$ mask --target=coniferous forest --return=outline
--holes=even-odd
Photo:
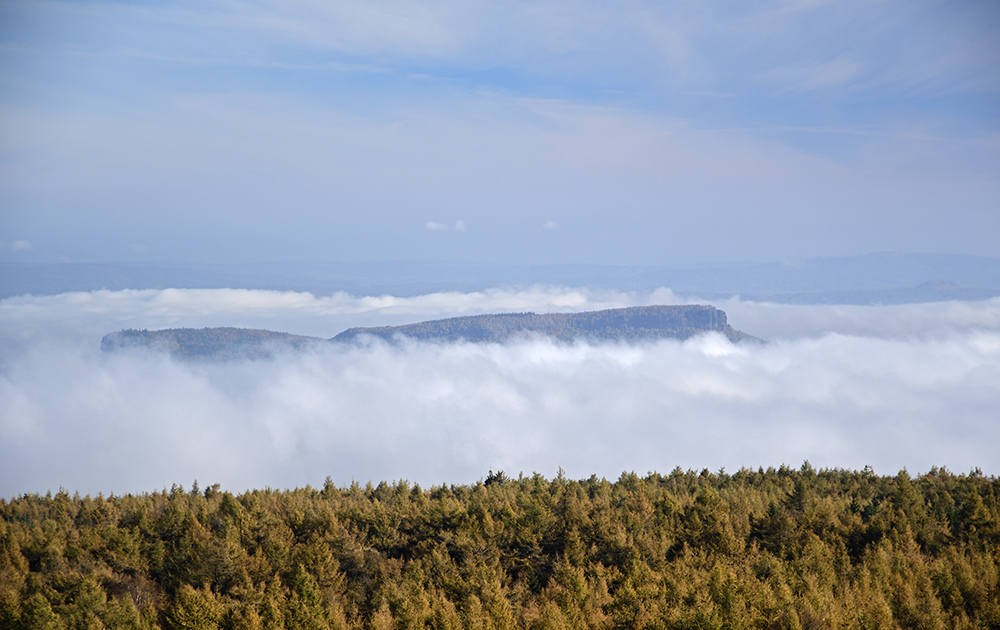
[[[235,495],[214,486],[123,496],[26,495],[0,502],[0,628],[158,628],[171,629],[470,628],[1000,628],[1000,480],[979,473],[955,474],[940,468],[919,476],[879,476],[870,471],[814,470],[809,464],[792,468],[638,475],[625,473],[615,482],[491,474],[480,484],[423,488],[404,482],[284,490],[258,490]]]

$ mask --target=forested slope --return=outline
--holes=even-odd
[[[977,474],[955,475],[940,469],[916,478],[837,470],[818,471],[804,467],[718,473],[623,474],[619,480],[489,476],[482,484],[424,489],[402,482],[285,491],[259,490],[233,496],[215,486],[124,497],[26,496],[0,502],[0,628],[21,628],[797,628],[994,628],[1000,626],[1000,481]]]

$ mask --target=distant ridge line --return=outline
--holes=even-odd
[[[153,331],[142,329],[127,329],[105,335],[100,343],[102,351],[111,352],[133,348],[143,348],[168,352],[175,356],[188,359],[218,359],[263,358],[271,356],[275,348],[292,349],[302,349],[315,344],[324,343],[324,339],[266,330],[229,327],[199,329],[189,328],[166,329]]]
[[[73,291],[167,289],[239,289],[308,292],[320,297],[342,292],[354,295],[390,295],[405,297],[448,291],[468,292],[539,285],[644,292],[668,287],[676,294],[714,300],[740,295],[743,299],[789,303],[899,304],[957,300],[980,300],[1000,296],[1000,258],[952,254],[874,253],[859,256],[810,258],[780,262],[745,262],[642,265],[477,263],[468,261],[290,262],[197,264],[140,262],[79,263],[36,263],[0,261],[0,299],[24,295],[53,295]]]
[[[728,324],[725,312],[709,305],[679,305],[675,306],[640,306],[575,313],[507,313],[464,316],[397,326],[362,327],[350,328],[328,340],[265,330],[227,327],[194,329],[190,328],[166,329],[154,331],[131,329],[110,333],[102,339],[101,348],[106,352],[140,348],[166,352],[183,359],[217,359],[266,358],[278,350],[298,350],[316,347],[326,343],[350,343],[366,338],[380,338],[392,344],[402,339],[488,343],[503,343],[517,339],[546,338],[569,342],[575,340],[632,342],[663,339],[687,339],[698,334],[717,332],[734,342],[761,340],[733,328]]]
[[[735,342],[754,338],[729,326],[725,312],[710,305],[679,305],[671,306],[655,305],[651,306],[637,306],[576,313],[516,313],[464,316],[397,326],[361,327],[349,329],[334,337],[331,341],[349,341],[365,335],[390,340],[400,337],[424,340],[439,339],[451,341],[463,340],[475,342],[503,342],[513,339],[534,336],[548,337],[564,341],[570,341],[582,338],[595,341],[633,341],[668,338],[686,339],[694,335],[712,331],[718,332]]]

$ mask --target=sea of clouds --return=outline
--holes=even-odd
[[[406,478],[423,484],[475,482],[491,470],[551,476],[561,467],[570,477],[616,476],[631,471],[800,465],[806,459],[817,467],[860,468],[870,464],[878,473],[922,472],[939,465],[962,473],[976,467],[991,475],[1000,469],[1000,300],[885,306],[793,306],[730,300],[717,303],[734,327],[768,340],[765,344],[732,344],[719,335],[632,345],[524,341],[510,344],[424,343],[336,345],[267,359],[230,362],[183,362],[155,352],[101,353],[100,336],[122,328],[238,326],[330,337],[351,326],[383,325],[489,312],[569,312],[647,304],[705,303],[669,292],[624,293],[554,286],[465,293],[438,293],[414,297],[333,295],[247,290],[186,290],[98,291],[0,300],[0,497],[65,488],[90,494],[151,491],[174,484],[219,483],[226,489],[320,485],[328,475],[338,484]]]

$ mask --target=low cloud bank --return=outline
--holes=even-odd
[[[736,299],[717,302],[716,306],[726,311],[731,323],[738,328],[767,339],[793,339],[803,337],[816,337],[831,333],[897,339],[947,335],[961,331],[989,330],[1000,331],[1000,298],[976,302],[957,301],[883,306],[831,305],[793,305],[747,302]]]
[[[593,310],[643,304],[676,304],[682,301],[668,289],[639,294],[572,288],[539,286],[516,290],[496,289],[466,293],[442,292],[411,297],[381,296],[353,296],[342,292],[320,298],[304,292],[233,289],[184,289],[72,292],[49,296],[21,296],[0,300],[0,324],[7,339],[60,335],[102,334],[125,327],[148,328],[224,326],[259,327],[329,338],[353,326],[390,325],[436,318],[498,312],[563,312]]]
[[[773,339],[767,345],[733,345],[717,336],[642,345],[557,344],[542,340],[507,345],[433,344],[338,346],[266,360],[213,364],[181,363],[156,353],[101,354],[98,334],[123,327],[226,325],[266,322],[275,329],[329,336],[348,326],[500,310],[588,310],[674,297],[668,292],[644,295],[596,293],[569,289],[534,289],[530,291],[431,295],[412,298],[331,296],[255,291],[199,291],[107,292],[4,300],[0,305],[4,345],[0,360],[0,496],[65,488],[89,493],[143,491],[195,480],[234,489],[320,484],[328,474],[337,482],[406,478],[423,484],[473,482],[489,469],[552,475],[561,466],[573,477],[683,468],[797,465],[807,458],[816,466],[922,471],[938,464],[961,472],[976,466],[993,475],[999,473],[1000,331],[997,302],[895,307],[807,307],[720,303],[735,327]],[[311,330],[330,318],[334,329]]]
[[[441,292],[412,297],[382,296],[353,296],[343,292],[320,297],[303,292],[232,289],[182,289],[73,292],[47,296],[21,296],[0,300],[0,342],[41,337],[101,335],[122,328],[148,328],[224,326],[256,327],[329,338],[353,326],[395,325],[429,319],[497,312],[572,312],[654,304],[711,303],[726,311],[733,327],[770,340],[820,336],[828,333],[895,338],[944,334],[968,330],[1000,330],[1000,298],[978,302],[946,302],[884,306],[794,305],[749,302],[735,298],[721,301],[679,296],[666,287],[649,292],[625,292],[563,287],[535,286],[523,289],[495,289],[473,292]]]

